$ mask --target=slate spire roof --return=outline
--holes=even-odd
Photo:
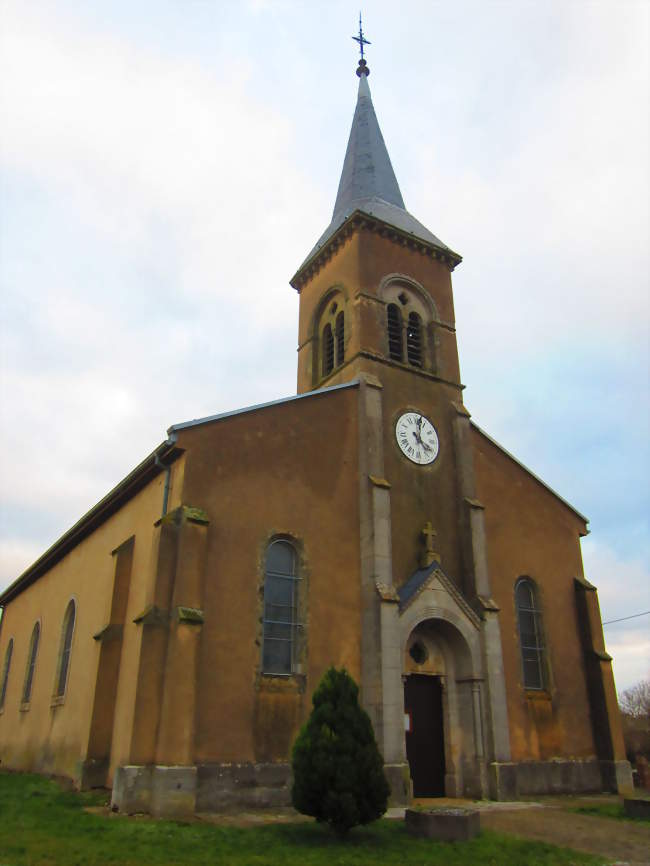
[[[447,251],[460,260],[456,254],[407,211],[402,196],[373,106],[368,81],[369,69],[362,58],[356,71],[359,78],[358,96],[331,222],[299,269],[298,273],[314,258],[352,214],[359,211],[398,229],[443,251]]]
[[[404,210],[405,206],[373,106],[368,82],[367,67],[360,67],[365,70],[360,76],[357,103],[354,115],[333,213],[333,221],[340,214],[347,211],[356,204],[378,199]]]

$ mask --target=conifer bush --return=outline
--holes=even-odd
[[[293,784],[291,793],[293,805],[300,812],[327,823],[340,835],[357,825],[370,823],[382,816],[387,808],[389,789],[383,770],[383,760],[376,743],[370,718],[358,704],[358,687],[345,669],[337,670],[332,667],[325,674],[312,698],[313,708],[309,719],[299,732],[292,751]]]

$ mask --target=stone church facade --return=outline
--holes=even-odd
[[[362,701],[372,720],[396,804],[418,795],[507,798],[549,792],[623,790],[630,787],[611,666],[604,644],[596,590],[583,576],[579,538],[587,533],[587,520],[477,426],[463,403],[450,275],[461,258],[406,211],[371,102],[366,62],[360,61],[358,98],[332,221],[291,281],[299,296],[298,394],[290,398],[172,426],[167,439],[0,595],[0,758],[3,767],[66,775],[81,787],[110,786],[118,809],[176,815],[231,806],[287,803],[291,744],[310,710],[311,694],[329,665],[345,666],[360,685]]]

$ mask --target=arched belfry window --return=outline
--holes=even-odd
[[[332,372],[334,365],[334,341],[331,324],[327,323],[323,331],[322,346],[322,370],[323,376],[327,376]]]
[[[334,296],[334,300],[330,297],[323,310],[318,323],[318,332],[320,336],[320,378],[328,377],[335,369],[343,364],[345,359],[345,343],[346,335],[345,314],[342,308],[343,303],[343,297],[340,293]]]
[[[289,675],[294,671],[298,634],[301,625],[298,620],[298,604],[299,580],[296,551],[290,543],[284,540],[274,540],[267,548],[265,563],[263,634],[263,651],[262,668],[264,673],[284,675]]]
[[[69,668],[71,649],[76,615],[76,609],[74,601],[72,599],[67,606],[63,621],[59,661],[55,695],[57,697],[63,697],[65,694]]]
[[[30,703],[33,688],[34,676],[40,636],[40,626],[38,622],[34,626],[31,637],[24,684],[22,700],[23,703]]]
[[[387,324],[389,351],[389,357],[394,360],[403,361],[402,328],[402,319],[401,312],[397,304],[392,303],[387,306]]]
[[[406,335],[407,353],[408,363],[414,366],[422,367],[422,328],[420,316],[415,312],[409,313]]]
[[[540,690],[546,687],[545,661],[545,650],[542,625],[541,611],[539,607],[535,584],[528,578],[522,578],[517,583],[515,589],[515,597],[517,612],[524,687],[527,689]]]
[[[392,360],[435,373],[435,334],[432,326],[437,320],[437,314],[432,299],[423,287],[400,280],[386,282],[380,289],[380,295],[386,304],[386,329],[388,357]]]
[[[10,639],[6,649],[2,674],[2,679],[0,687],[0,711],[4,706],[7,689],[13,649],[13,638]]]
[[[339,366],[343,363],[345,351],[345,329],[344,314],[342,310],[337,314],[335,323],[336,343],[336,365]]]

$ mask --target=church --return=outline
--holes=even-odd
[[[451,274],[462,258],[407,211],[371,101],[367,62],[358,66],[358,96],[331,222],[291,279],[299,304],[297,395],[171,426],[167,438],[0,595],[0,761],[3,768],[67,776],[80,788],[109,787],[115,809],[164,816],[289,803],[291,743],[310,712],[312,693],[329,666],[344,666],[357,682],[384,760],[393,804],[406,804],[413,795],[508,799],[539,794],[630,790],[610,657],[605,649],[596,588],[583,575],[580,541],[588,520],[479,427],[464,404],[457,349]]]

